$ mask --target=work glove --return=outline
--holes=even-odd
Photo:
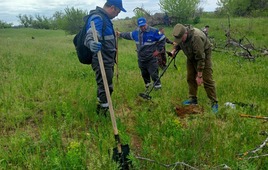
[[[153,53],[153,56],[156,57],[161,53],[157,50],[156,49]]]
[[[102,44],[100,42],[92,41],[90,43],[90,50],[95,53],[96,53],[101,50]]]
[[[117,31],[115,32],[117,37],[120,37],[120,33],[121,32]]]
[[[174,53],[167,51],[166,52],[169,57],[174,57]]]
[[[168,56],[172,58],[176,56],[175,55],[177,51],[178,50],[174,49],[170,52],[167,52]]]

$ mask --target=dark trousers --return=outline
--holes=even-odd
[[[141,70],[142,77],[143,79],[145,84],[147,84],[151,82],[151,78],[152,79],[154,83],[159,78],[158,73],[159,75],[158,66],[158,62],[156,57],[155,57],[150,60],[146,61],[140,61],[138,62],[140,70]],[[160,79],[156,84],[156,85],[160,85],[161,84]]]
[[[99,100],[99,103],[103,104],[108,102],[107,101],[104,85],[102,78],[101,70],[99,66],[99,63],[92,62],[92,69],[93,69],[95,73],[95,77],[97,85],[97,96]],[[113,81],[112,83],[114,72],[114,68],[115,67],[111,66],[104,65],[107,79],[109,90],[111,95],[113,91]]]

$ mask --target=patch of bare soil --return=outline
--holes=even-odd
[[[187,116],[195,114],[202,114],[204,112],[204,108],[198,105],[181,106],[179,106],[178,104],[175,109],[176,114],[181,118],[185,118]]]

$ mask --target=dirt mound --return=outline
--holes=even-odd
[[[184,118],[188,115],[197,114],[202,114],[204,112],[204,108],[198,105],[191,105],[187,106],[176,106],[175,110],[177,114],[180,118]]]

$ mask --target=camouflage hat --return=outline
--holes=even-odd
[[[184,35],[186,31],[186,27],[185,27],[181,24],[177,24],[174,26],[173,33],[174,38],[175,36],[174,42],[179,43],[177,44],[181,43],[183,35]]]

